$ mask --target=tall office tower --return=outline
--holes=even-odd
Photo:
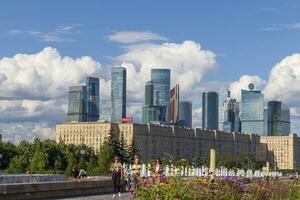
[[[266,136],[268,136],[268,109],[266,106],[264,109],[264,131],[263,135]]]
[[[113,67],[111,73],[111,101],[112,109],[111,122],[116,123],[120,122],[122,118],[126,118],[126,68],[122,67]]]
[[[241,90],[241,132],[244,133],[249,133],[254,134],[263,135],[264,129],[264,95],[258,90],[254,90],[254,84],[250,83],[252,84],[249,84],[249,89],[251,90]]]
[[[170,110],[169,114],[170,114],[169,120],[170,118],[170,124],[177,125],[179,125],[179,84],[176,84],[170,91]]]
[[[203,129],[212,130],[217,130],[218,128],[218,93],[216,92],[203,92],[202,97],[202,125]]]
[[[188,101],[180,101],[179,108],[179,125],[185,127],[192,128],[192,103]]]
[[[153,102],[155,106],[164,106],[167,108],[162,110],[166,110],[165,116],[166,121],[170,121],[168,119],[170,94],[170,70],[168,69],[152,69],[151,72],[151,79],[153,86]]]
[[[86,108],[87,106],[87,121],[95,121],[99,120],[99,110],[100,98],[99,94],[100,92],[100,88],[99,79],[94,77],[87,77],[86,80],[86,87],[87,103]]]
[[[152,106],[153,104],[153,85],[152,81],[148,81],[146,84],[145,89],[145,105],[147,105]]]
[[[103,120],[110,122],[111,120],[111,100],[102,100],[101,103],[101,113],[100,117],[101,115],[100,119]]]
[[[287,136],[289,133],[290,135],[290,112],[289,108],[285,106],[282,102],[278,101],[272,101],[268,102],[268,135],[271,136]]]
[[[69,86],[68,99],[68,107],[67,120],[70,121],[80,121],[78,122],[86,121],[87,114],[86,111],[86,100],[87,102],[86,87],[84,86],[71,86],[70,88]]]
[[[153,93],[154,89],[152,81],[148,81],[145,86],[145,105],[143,106],[142,117],[142,123],[154,123],[165,122],[166,120],[166,106],[161,106],[153,105]]]
[[[230,98],[230,91],[226,88],[222,87],[218,92],[218,121],[219,125],[218,126],[218,130],[223,131],[224,129],[225,109],[225,105],[224,105],[228,98]]]
[[[240,121],[239,114],[239,105],[236,99],[231,98],[224,102],[224,120],[222,130],[226,132],[239,132]]]

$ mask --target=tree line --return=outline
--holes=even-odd
[[[138,154],[134,139],[132,140],[130,145],[127,145],[122,137],[119,141],[112,136],[107,137],[101,146],[100,151],[96,152],[90,147],[83,145],[66,144],[62,142],[57,143],[52,140],[41,141],[40,139],[36,139],[32,142],[22,141],[17,145],[10,142],[0,142],[0,172],[9,173],[25,173],[29,171],[32,173],[53,174],[63,174],[70,175],[73,169],[86,169],[89,175],[97,175],[109,173],[109,165],[115,155],[119,156],[123,162],[132,162],[134,155]]]

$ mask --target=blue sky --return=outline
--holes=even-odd
[[[1,33],[11,30],[33,30],[45,32],[51,32],[59,26],[65,26],[77,24],[81,24],[81,27],[77,27],[80,33],[74,33],[64,36],[72,38],[74,42],[59,42],[55,43],[39,41],[35,38],[23,35],[0,38],[0,56],[11,56],[19,52],[30,53],[38,51],[48,45],[58,48],[62,54],[76,57],[83,55],[88,55],[103,62],[110,63],[109,57],[117,55],[123,50],[117,44],[106,41],[106,36],[116,31],[128,30],[141,31],[148,30],[168,37],[171,42],[180,42],[188,39],[200,42],[203,47],[211,50],[220,55],[218,59],[220,73],[207,76],[205,80],[220,80],[229,81],[237,78],[243,74],[257,74],[266,78],[272,66],[286,56],[299,51],[300,45],[299,35],[300,30],[288,29],[269,31],[264,31],[263,29],[298,23],[300,19],[300,2],[296,1],[165,1],[46,1],[30,1],[2,1],[0,7]]]
[[[153,64],[149,61],[137,60],[129,56],[136,55],[136,44],[145,45],[158,45],[154,48],[160,48],[166,43],[182,45],[184,41],[189,40],[196,44],[201,45],[201,52],[206,51],[212,52],[216,55],[207,59],[217,62],[202,69],[201,60],[199,65],[201,78],[188,86],[199,86],[199,91],[216,89],[222,85],[233,86],[232,84],[238,85],[237,91],[250,81],[256,82],[262,89],[266,88],[267,98],[280,99],[280,94],[276,93],[270,85],[275,85],[282,89],[294,81],[282,83],[276,79],[275,71],[271,77],[271,71],[276,64],[280,63],[287,57],[300,52],[300,42],[299,38],[300,30],[300,1],[235,1],[231,0],[225,1],[145,1],[132,0],[124,1],[63,1],[55,0],[47,1],[29,0],[25,1],[8,0],[0,2],[0,60],[5,57],[12,58],[17,54],[25,54],[36,55],[46,47],[54,48],[50,52],[55,54],[54,47],[60,56],[68,56],[75,60],[88,55],[93,61],[101,63],[101,70],[89,62],[96,69],[85,75],[99,74],[107,81],[108,67],[126,62],[129,67],[133,64],[139,63],[140,67],[134,67],[137,72],[144,64]],[[2,97],[6,102],[7,107],[0,112],[4,113],[21,106],[13,106],[15,99],[32,100],[44,103],[52,95],[55,102],[50,102],[57,106],[63,101],[65,89],[60,92],[54,92],[49,89],[49,94],[45,95],[29,94],[31,92],[21,90],[24,95],[14,96],[12,92],[20,91],[21,86],[16,90],[11,90],[9,96],[2,85]],[[14,126],[30,124],[29,132],[32,132],[32,124],[43,124],[39,128],[44,128],[49,136],[54,124],[63,120],[65,116],[58,117],[51,122],[37,120],[38,113],[33,116],[14,121]],[[153,38],[143,41],[140,37],[138,42],[130,42],[111,39],[114,35],[125,32],[131,34],[142,33],[143,37],[147,35]],[[296,99],[295,101],[286,100],[288,105],[294,108],[292,118],[297,121],[300,116],[300,108],[298,108],[297,89],[292,89],[290,98]],[[291,58],[293,62],[293,72],[298,82],[298,58]],[[133,106],[131,113],[136,112],[138,106],[133,103],[142,101],[141,97],[132,97],[131,101]],[[201,111],[200,99],[192,99],[194,103],[194,109],[200,111],[194,113],[196,117]],[[12,120],[7,121],[2,118],[2,127],[11,127]],[[195,60],[193,67],[187,69],[192,71],[198,66]],[[178,61],[186,63],[189,57]],[[3,133],[7,132],[7,128],[2,128]],[[190,59],[197,59],[198,54]],[[250,75],[242,80],[243,75]],[[300,130],[295,126],[294,131]],[[61,110],[65,111],[65,104]],[[132,76],[136,75],[134,70]],[[62,88],[58,85],[56,89]],[[156,57],[160,55],[152,55]]]

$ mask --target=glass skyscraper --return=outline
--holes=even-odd
[[[244,133],[249,133],[254,134],[263,135],[264,131],[264,95],[260,92],[262,91],[248,90],[241,90],[241,132]]]
[[[226,88],[222,87],[218,92],[218,119],[219,117],[218,121],[219,125],[218,126],[218,130],[223,131],[224,129],[224,123],[226,112],[225,113],[225,108],[227,101],[228,98],[230,98],[230,91]]]
[[[110,123],[111,119],[111,100],[104,100],[102,101],[101,102],[101,114],[100,116],[101,120],[109,121]]]
[[[115,123],[119,123],[121,119],[126,117],[126,68],[122,67],[113,67],[111,71],[111,103],[112,109],[111,118],[111,122]]]
[[[70,88],[69,86],[68,99],[68,107],[67,120],[70,121],[77,121],[79,122],[86,121],[86,100],[87,102],[86,87],[84,86],[71,86]]]
[[[179,108],[179,125],[185,127],[192,128],[192,103],[188,101],[180,101]]]
[[[151,72],[151,79],[153,86],[153,104],[156,106],[165,106],[166,108],[161,110],[165,110],[166,112],[164,115],[163,113],[161,114],[166,116],[164,118],[166,122],[167,121],[168,121],[169,106],[170,94],[170,70],[168,69],[152,69]]]
[[[288,135],[290,132],[290,112],[289,108],[285,106],[282,102],[278,101],[272,101],[268,102],[268,135],[271,136],[275,136]]]
[[[86,104],[87,110],[87,121],[95,121],[99,120],[99,113],[100,95],[99,97],[100,90],[99,79],[94,77],[87,77],[86,80],[86,87],[87,93],[86,91],[87,99],[87,106]]]
[[[239,132],[240,130],[240,126],[239,109],[239,105],[236,99],[231,98],[224,102],[224,113],[221,114],[224,114],[223,122],[222,131],[229,132]],[[220,113],[219,114],[220,116]]]
[[[143,124],[152,123],[165,123],[166,121],[166,106],[155,106],[145,105],[143,106],[142,117],[142,122]]]
[[[216,92],[203,92],[202,97],[202,125],[203,129],[212,130],[217,130],[218,128],[218,93]]]
[[[146,84],[145,89],[145,105],[147,105],[152,106],[153,104],[153,94],[154,88],[153,90],[153,85],[152,81],[148,81]]]

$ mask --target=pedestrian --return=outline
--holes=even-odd
[[[130,188],[130,174],[131,174],[128,163],[126,162],[124,163],[123,172],[123,177],[122,177],[124,181],[125,189],[126,192],[128,192]]]
[[[121,197],[120,184],[121,180],[121,176],[123,172],[122,167],[122,165],[120,161],[119,157],[116,156],[114,159],[113,163],[110,166],[110,170],[112,173],[112,178],[113,186],[114,190],[113,197],[116,197],[117,192],[118,194],[118,196]]]
[[[157,158],[156,160],[156,164],[154,166],[154,172],[157,173],[162,174],[163,172],[163,167],[162,162],[160,158]]]
[[[134,197],[136,194],[136,192],[138,183],[140,176],[141,169],[142,167],[140,163],[140,161],[138,157],[139,156],[135,156],[132,166],[131,170],[132,174],[131,181],[132,186],[131,189],[131,193]]]

